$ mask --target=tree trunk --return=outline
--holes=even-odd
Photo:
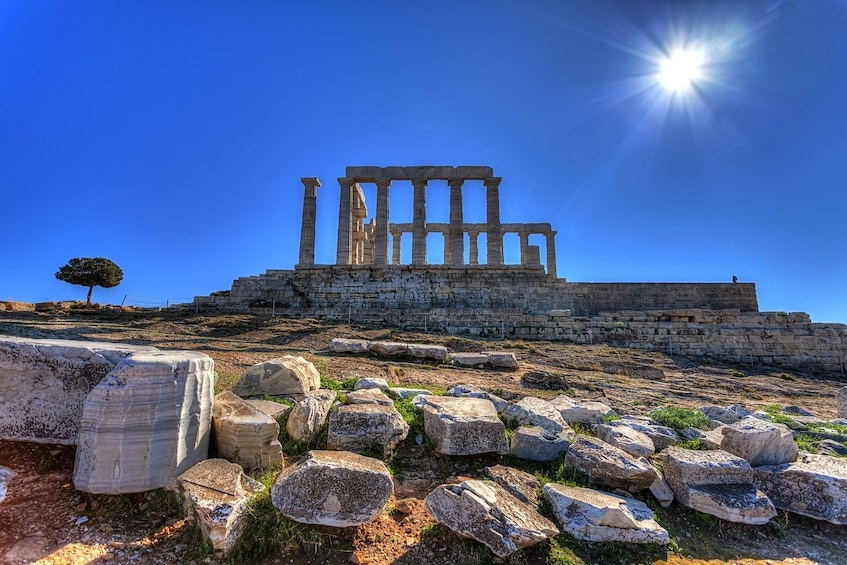
[[[94,285],[93,285],[89,287],[89,288],[87,296],[87,304],[91,304],[91,297]]]

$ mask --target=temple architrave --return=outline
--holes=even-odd
[[[541,266],[539,246],[529,245],[529,236],[536,234],[545,236],[547,276],[557,278],[555,239],[556,234],[549,223],[500,223],[499,194],[501,178],[494,176],[492,168],[484,166],[458,166],[370,167],[346,167],[346,176],[339,178],[340,192],[337,240],[336,265],[401,265],[402,234],[412,234],[411,266],[427,266],[427,236],[432,233],[442,234],[444,241],[443,264],[459,268],[464,265],[466,236],[469,244],[468,265],[479,265],[478,236],[485,233],[486,243],[486,265],[496,267],[504,265],[503,234],[516,233],[520,239],[520,264],[524,266]],[[305,187],[298,268],[314,266],[315,252],[316,191],[321,184],[316,177],[305,177],[300,179]],[[449,223],[426,223],[426,192],[428,181],[447,181],[450,191]],[[481,181],[486,190],[486,223],[465,223],[463,209],[463,186],[466,181]],[[413,221],[409,223],[391,223],[389,216],[389,192],[393,183],[410,183],[413,191]],[[361,183],[374,183],[377,189],[375,220],[365,223],[368,212]],[[389,255],[389,233],[392,245]]]

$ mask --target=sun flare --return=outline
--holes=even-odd
[[[702,52],[693,50],[685,51],[680,50],[672,53],[670,57],[662,61],[657,79],[662,86],[668,90],[676,92],[684,91],[690,88],[692,84],[703,76],[702,69],[704,58]]]

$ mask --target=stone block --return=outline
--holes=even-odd
[[[495,368],[516,369],[520,366],[514,353],[506,352],[487,351],[482,353],[488,357],[487,361],[490,366]]]
[[[443,346],[427,344],[408,344],[408,355],[411,357],[442,362],[446,361],[448,354],[448,349]]]
[[[837,418],[843,418],[847,419],[847,387],[842,387],[837,391],[835,395],[836,407]]]
[[[384,456],[388,455],[397,445],[407,437],[409,427],[400,414],[392,405],[387,406],[375,404],[352,404],[339,407],[332,415],[329,420],[327,443],[327,449],[359,452],[376,447],[381,450]]]
[[[256,364],[246,371],[232,388],[232,392],[241,397],[260,396],[264,394],[271,395],[277,395],[300,394],[320,388],[320,374],[312,363],[302,357],[287,355],[282,357]]]
[[[278,421],[279,419],[287,417],[292,407],[288,405],[277,402],[267,400],[255,399],[246,399],[246,402],[253,406],[273,419]]]
[[[554,432],[537,425],[532,427],[521,426],[513,432],[510,442],[510,454],[516,458],[540,461],[553,461],[559,459],[568,449],[575,436],[573,430]]]
[[[586,474],[593,483],[613,488],[620,488],[635,493],[647,489],[655,481],[655,469],[643,458],[636,459],[627,453],[596,438],[585,436],[577,436],[576,440],[572,443],[565,457],[564,462],[565,467],[572,468]]]
[[[388,356],[409,355],[409,345],[405,343],[380,341],[370,341],[368,347],[369,352],[379,356]]]
[[[564,420],[559,412],[550,402],[534,397],[525,397],[516,403],[508,405],[503,412],[504,416],[518,421],[521,425],[539,426],[554,434],[566,432],[570,440],[574,439],[575,434]]]
[[[847,458],[838,458],[825,455],[803,454],[797,461],[780,465],[762,466],[754,468],[754,484],[768,496],[777,508],[840,525],[847,525]]]
[[[353,387],[354,391],[374,389],[384,392],[388,390],[389,386],[386,380],[378,377],[364,377],[357,380]]]
[[[286,432],[290,439],[300,442],[309,443],[316,437],[325,424],[329,412],[337,398],[337,392],[322,389],[306,393],[300,400],[296,402],[289,415],[286,425]]]
[[[62,340],[34,339],[3,336],[0,339],[0,439],[67,445],[76,445],[85,398],[121,360],[135,352],[156,351],[155,347],[137,346],[114,343]]]
[[[606,404],[600,402],[590,401],[577,401],[565,395],[561,395],[551,401],[551,404],[558,410],[565,421],[570,423],[575,422],[587,424],[598,424],[603,423],[606,416],[612,416],[617,414]]]
[[[521,501],[530,505],[534,508],[537,507],[539,501],[537,492],[541,485],[540,481],[534,476],[524,471],[501,465],[487,467],[486,471],[492,480],[508,491],[511,494]]]
[[[722,428],[723,436],[721,443],[721,449],[745,459],[754,467],[765,465],[778,465],[796,460],[798,455],[798,448],[791,431],[787,426],[751,417]]]
[[[174,488],[176,477],[207,457],[211,424],[214,379],[214,362],[205,354],[183,351],[150,351],[134,353],[122,360],[86,397],[83,407],[73,478],[75,488],[81,491],[100,494],[116,494],[142,492],[159,488]]]
[[[378,388],[370,388],[368,389],[364,389],[351,391],[346,394],[347,403],[352,405],[361,404],[373,404],[393,407],[393,401]]]
[[[214,438],[218,455],[223,458],[238,464],[249,470],[259,469],[264,470],[283,465],[283,455],[282,448],[278,439],[280,428],[276,420],[260,409],[229,391],[224,391],[216,396],[214,400],[212,424]]]
[[[482,353],[460,352],[456,352],[448,354],[448,358],[451,364],[460,366],[471,367],[476,367],[484,365],[488,362],[488,356]]]
[[[619,448],[633,456],[638,457],[649,457],[654,453],[655,449],[652,439],[645,434],[633,428],[623,421],[618,420],[598,425],[597,432],[597,436],[602,440],[609,444]]]
[[[340,353],[363,354],[368,351],[369,340],[357,339],[333,338],[330,344],[330,351],[334,353]]]
[[[393,480],[385,464],[379,460],[344,451],[310,451],[298,463],[287,468],[279,474],[271,490],[272,503],[287,517],[301,523],[335,527],[347,527],[356,526],[369,522],[379,514],[393,493]]]
[[[505,426],[499,418],[493,403],[488,400],[476,398],[440,396],[417,397],[426,400],[422,408],[424,416],[425,432],[435,445],[436,450],[447,455],[470,455],[493,452],[503,454],[509,451],[505,435]]]

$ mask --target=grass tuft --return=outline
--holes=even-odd
[[[678,431],[690,427],[701,429],[708,429],[709,421],[707,417],[699,410],[674,407],[666,407],[653,410],[648,416],[663,426],[670,427]]]

